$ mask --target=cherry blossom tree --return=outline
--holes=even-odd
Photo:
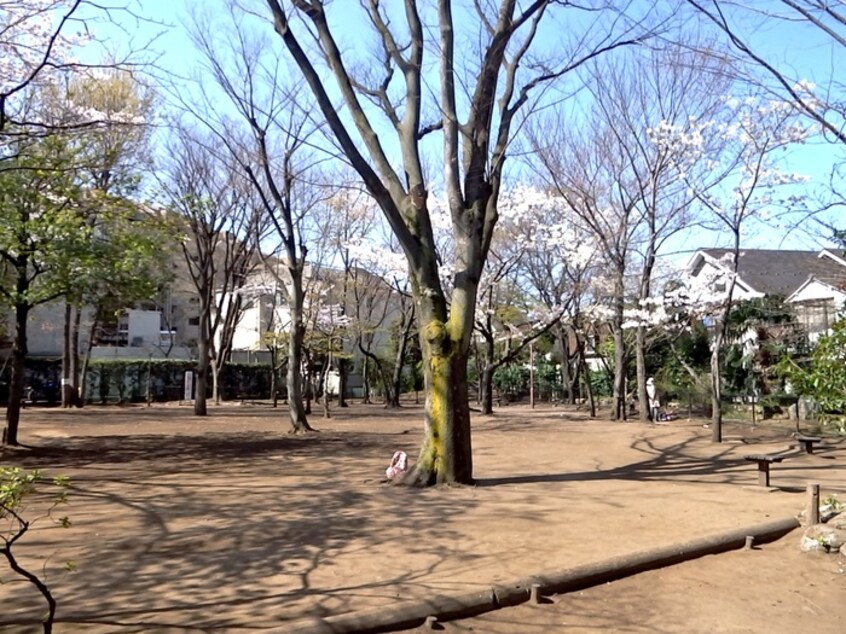
[[[484,361],[481,374],[481,403],[484,414],[492,412],[492,378],[495,370],[513,360],[539,337],[553,331],[561,355],[562,389],[570,401],[572,396],[570,335],[578,312],[579,295],[582,290],[581,277],[595,250],[591,237],[577,227],[563,201],[548,193],[532,187],[519,186],[502,193],[500,201],[500,223],[480,286],[480,301],[477,311],[476,327],[484,342]],[[498,339],[509,342],[504,353],[495,358],[495,343]],[[509,294],[507,298],[500,294],[504,291]]]
[[[199,336],[197,342],[197,363],[194,414],[200,416],[207,415],[207,392],[211,378],[213,400],[217,401],[220,375],[230,352],[235,327],[242,314],[240,289],[248,276],[257,266],[258,237],[262,234],[259,204],[239,168],[224,156],[216,155],[212,149],[213,139],[194,130],[176,129],[175,139],[168,146],[168,159],[162,167],[161,185],[167,205],[177,216],[176,224],[182,236],[180,243],[183,258],[199,301]]]
[[[809,128],[801,120],[794,103],[751,96],[742,99],[727,97],[726,102],[730,114],[727,118],[692,122],[682,125],[663,122],[652,131],[653,142],[660,147],[672,147],[679,158],[677,168],[680,176],[710,215],[714,225],[729,235],[730,243],[730,257],[727,263],[728,277],[721,292],[722,296],[710,313],[711,349],[712,441],[722,442],[721,354],[728,330],[730,313],[734,304],[738,266],[744,234],[757,222],[764,222],[781,207],[795,205],[802,197],[788,186],[807,181],[803,175],[785,171],[782,166],[783,152],[793,144],[803,142],[809,135]],[[712,169],[694,179],[689,166],[703,160]],[[704,152],[710,143],[709,139],[715,139],[722,148],[721,156],[709,156]]]

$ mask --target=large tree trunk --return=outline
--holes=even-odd
[[[273,409],[278,407],[278,372],[277,361],[278,353],[276,347],[270,347],[270,396]]]
[[[289,413],[292,433],[301,433],[313,431],[307,420],[302,381],[303,351],[303,344],[305,329],[301,319],[294,317],[289,340],[287,378],[287,386]],[[296,309],[292,305],[292,314]]]
[[[209,366],[208,351],[203,343],[198,342],[198,354],[199,356],[196,367],[196,374],[194,384],[194,414],[197,416],[207,416],[207,400],[206,395],[208,384]]]
[[[434,257],[411,275],[418,318],[426,395],[425,404],[424,442],[414,466],[400,482],[406,484],[425,486],[447,483],[473,484],[473,471],[467,365],[470,340],[473,329],[479,270],[474,278],[468,273],[474,270],[468,265],[467,269],[460,265],[474,262],[475,254],[469,240],[467,251],[459,256],[456,276],[456,284],[451,297],[449,318],[447,315],[447,302],[442,290]]]
[[[330,397],[328,388],[329,366],[328,359],[324,364],[323,368],[320,374],[321,396],[321,403],[323,408],[324,418],[329,419],[331,418],[330,403]]]
[[[220,368],[217,360],[213,358],[210,362],[209,367],[211,373],[212,385],[212,402],[216,405],[220,404],[219,384],[220,380]]]
[[[645,350],[645,329],[642,325],[637,327],[636,332],[636,360],[637,382],[638,404],[638,412],[639,420],[646,422],[651,419],[652,408],[646,390],[646,384],[647,378],[646,373]]]
[[[208,384],[209,366],[209,359],[208,338],[203,335],[204,328],[202,324],[204,320],[201,316],[201,332],[198,341],[198,359],[196,369],[196,375],[194,385],[195,390],[194,407],[194,414],[198,416],[207,416],[207,401],[206,396]]]
[[[71,365],[70,373],[71,387],[71,403],[76,407],[82,407],[82,402],[80,388],[81,363],[80,354],[80,334],[81,326],[82,308],[77,307],[74,314],[71,333],[71,347],[70,351]]]
[[[574,382],[572,379],[570,369],[570,358],[569,331],[568,327],[562,324],[557,327],[556,330],[562,355],[561,366],[561,385],[563,389],[563,397],[565,401],[570,404],[575,404],[575,397]]]
[[[359,351],[364,355],[362,362],[362,387],[363,391],[362,404],[372,404],[371,397],[370,363],[372,361],[378,373],[379,377],[383,377],[383,372],[380,362],[370,350],[372,343],[372,338],[368,336],[366,347],[365,344],[365,338],[359,335],[357,343]],[[387,382],[382,380],[383,385]]]
[[[584,357],[584,350],[582,345],[582,351],[580,354],[580,361],[585,389],[589,404],[590,418],[596,418],[596,405],[591,384],[591,374]]]
[[[470,432],[470,416],[467,386],[467,356],[461,349],[460,341],[455,341],[449,336],[447,327],[443,322],[432,320],[421,327],[421,343],[426,394],[425,407],[425,440],[413,468],[401,483],[422,486],[447,483],[472,484],[472,454]]]
[[[362,404],[371,404],[370,395],[369,363],[369,360],[365,357],[362,363],[362,388],[363,392],[362,397]]]
[[[95,311],[89,331],[85,354],[80,364],[79,381],[79,407],[83,407],[87,397],[87,379],[88,371],[96,330],[98,326],[99,316],[99,312]]]
[[[400,398],[402,391],[402,385],[403,373],[407,343],[407,339],[400,333],[398,340],[394,366],[391,378],[391,388],[386,390],[385,399],[385,407],[390,408],[397,408],[401,407]]]
[[[339,408],[345,408],[349,406],[346,399],[346,394],[348,381],[349,367],[349,361],[345,358],[339,358],[337,361],[338,365],[339,381],[338,396],[337,394]]]
[[[12,362],[8,401],[6,413],[6,425],[3,431],[2,438],[3,444],[17,446],[18,442],[18,432],[25,380],[25,362],[28,351],[27,342],[27,323],[31,305],[18,303],[15,308],[15,336],[12,351]]]

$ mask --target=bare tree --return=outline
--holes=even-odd
[[[610,31],[573,35],[580,43],[571,53],[544,64],[537,56],[537,34],[545,30],[544,17],[556,9],[581,10],[553,0],[480,2],[455,8],[450,0],[440,0],[436,6],[408,0],[395,12],[376,0],[360,4],[376,38],[379,58],[378,72],[351,73],[353,63],[329,22],[326,3],[320,0],[292,0],[290,10],[277,0],[266,2],[275,28],[301,75],[305,78],[339,147],[385,215],[407,258],[417,307],[426,391],[426,436],[416,462],[403,481],[408,484],[471,483],[473,478],[468,391],[466,372],[479,282],[497,219],[497,203],[510,143],[524,106],[530,102],[534,93],[599,53],[640,40],[644,31],[613,14],[607,15]],[[428,179],[421,158],[421,140],[436,129],[442,136],[443,181],[456,247],[452,288],[449,297],[442,283],[430,216]],[[398,161],[391,160],[373,116],[378,113],[395,135],[400,155]],[[326,66],[346,108],[346,117],[337,108],[320,65]],[[440,73],[436,81],[427,72],[426,47],[438,58]],[[476,42],[479,48],[457,52],[462,42]],[[309,51],[302,45],[314,35],[316,45]],[[433,119],[428,124],[422,119],[428,110]]]
[[[213,397],[217,399],[220,372],[231,348],[232,334],[242,312],[239,289],[256,263],[257,237],[260,231],[258,206],[240,172],[237,168],[215,156],[210,149],[210,139],[198,137],[198,132],[181,128],[167,149],[170,157],[162,184],[169,207],[178,215],[177,225],[184,236],[181,246],[186,267],[199,299],[199,324],[197,374],[195,388],[194,413],[199,416],[206,416],[209,371],[213,380]]]
[[[206,126],[242,173],[257,197],[269,230],[263,238],[261,253],[268,271],[285,290],[290,322],[288,337],[287,388],[290,421],[294,432],[310,431],[303,395],[303,346],[306,329],[304,318],[307,257],[309,246],[309,214],[329,196],[318,186],[317,167],[320,162],[311,151],[313,129],[307,106],[301,102],[298,87],[284,85],[282,60],[271,54],[268,44],[241,19],[238,10],[230,4],[229,12],[218,21],[200,13],[193,15],[192,37],[218,90],[182,100],[183,105]],[[228,106],[220,108],[221,97]],[[225,33],[226,45],[219,39]]]

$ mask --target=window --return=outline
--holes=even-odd
[[[190,317],[187,323],[191,326],[199,326],[200,322],[200,320],[199,316],[195,316],[197,317]]]

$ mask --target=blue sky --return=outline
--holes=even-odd
[[[797,77],[809,78],[821,87],[828,87],[837,68],[842,68],[843,55],[814,29],[795,24],[778,24],[762,22],[747,14],[736,22],[754,49]],[[122,26],[126,32],[135,34],[130,44],[126,34],[98,26],[98,33],[125,45],[134,45],[151,40],[159,66],[176,73],[190,75],[196,68],[199,59],[183,26],[189,12],[199,7],[206,11],[213,11],[217,1],[199,2],[195,0],[143,0],[138,11],[153,22],[136,22],[124,16]],[[811,176],[814,182],[808,187],[811,192],[825,189],[832,165],[843,155],[840,148],[817,139],[793,150],[785,160],[785,169]],[[756,227],[745,236],[745,246],[752,248],[814,248],[820,243],[809,223],[806,231],[801,228],[788,234],[784,228]],[[695,247],[721,246],[726,242],[723,236],[698,232],[676,241],[671,250],[679,252],[673,258],[684,260]],[[282,46],[267,26],[271,45]],[[255,1],[255,6],[261,11],[266,11],[264,2]],[[355,0],[336,0],[336,7]],[[763,0],[756,0],[756,6],[762,7],[768,4]],[[360,53],[365,51],[357,46]],[[547,35],[552,38],[561,36]]]

